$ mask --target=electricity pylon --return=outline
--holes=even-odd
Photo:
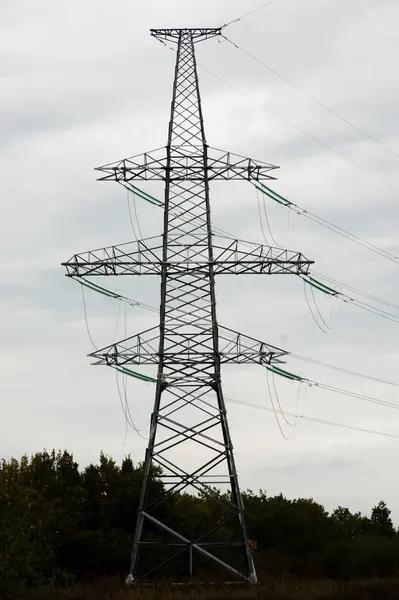
[[[106,364],[136,377],[131,365],[157,365],[155,401],[151,418],[149,440],[144,463],[144,476],[139,504],[128,583],[149,577],[182,556],[189,576],[196,576],[198,563],[208,562],[229,572],[235,579],[255,583],[257,578],[248,538],[221,382],[221,365],[227,363],[271,365],[280,362],[287,353],[283,350],[219,325],[216,312],[215,277],[220,274],[307,274],[311,263],[298,253],[212,235],[209,186],[212,180],[270,180],[275,166],[209,147],[206,142],[199,89],[195,53],[195,43],[220,35],[222,29],[153,29],[150,34],[159,40],[177,44],[177,52],[167,147],[100,167],[101,180],[118,182],[134,192],[137,180],[161,180],[165,183],[163,235],[76,255],[65,264],[68,277],[81,278],[114,275],[161,275],[160,321],[159,326],[92,353],[99,364]],[[188,488],[207,498],[211,507],[220,506],[212,524],[190,529],[190,524],[170,520],[167,510],[162,510],[169,502],[177,502]],[[161,499],[153,500],[148,493],[154,466],[162,470],[161,478],[166,490]],[[228,491],[219,494],[215,486],[222,486]],[[141,558],[147,548],[151,556]]]

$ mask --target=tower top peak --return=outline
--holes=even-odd
[[[217,28],[172,28],[154,29],[150,29],[151,35],[161,41],[167,41],[178,42],[182,35],[190,35],[195,43],[207,39],[221,35],[222,31],[222,26]]]

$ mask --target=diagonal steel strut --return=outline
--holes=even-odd
[[[188,577],[196,577],[204,560],[244,581],[255,583],[257,578],[248,538],[221,382],[221,364],[254,362],[265,366],[283,362],[286,351],[218,325],[216,311],[215,276],[221,274],[284,274],[307,275],[311,262],[299,253],[212,235],[209,184],[213,180],[271,180],[277,167],[270,163],[258,161],[208,146],[206,142],[195,58],[195,43],[220,35],[221,28],[196,28],[192,29],[153,29],[150,34],[159,40],[176,43],[177,51],[167,146],[99,167],[102,181],[116,181],[132,191],[137,180],[162,180],[165,186],[164,205],[164,224],[162,236],[77,254],[64,264],[68,276],[77,279],[113,275],[159,275],[161,280],[160,325],[91,353],[99,364],[105,364],[131,375],[130,365],[158,365],[156,378],[146,378],[157,384],[143,471],[143,480],[138,510],[128,583],[158,574],[175,578],[176,570],[167,571],[170,565],[185,566]],[[189,489],[206,498],[211,506],[217,505],[211,521],[191,531],[187,524],[168,522],[168,516],[176,510],[176,504]],[[154,467],[163,469],[160,478],[164,485],[164,495],[156,500],[151,497],[150,482]],[[212,485],[225,485],[226,493],[216,492]],[[163,554],[163,547],[178,548],[167,554]],[[146,558],[143,554],[147,547],[152,551]],[[193,549],[199,562],[193,561]]]

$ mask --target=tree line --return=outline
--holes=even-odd
[[[24,455],[21,459],[3,460],[0,464],[0,592],[22,583],[33,586],[49,583],[69,584],[79,580],[108,575],[125,575],[128,569],[142,478],[142,464],[134,465],[130,456],[125,457],[120,465],[102,453],[97,464],[90,464],[82,470],[68,451],[45,451],[29,457]],[[248,491],[243,494],[248,530],[257,569],[261,576],[290,574],[301,577],[345,579],[356,579],[364,577],[394,577],[399,575],[399,531],[394,527],[388,506],[382,501],[373,507],[369,516],[351,512],[348,508],[339,507],[330,513],[312,499],[289,500],[281,495],[269,496],[263,491],[256,493]],[[220,505],[203,497],[177,494],[161,516],[163,520],[195,534],[197,529],[213,525]],[[154,471],[151,476],[150,493],[154,499],[161,498],[166,492],[159,478],[160,472]]]

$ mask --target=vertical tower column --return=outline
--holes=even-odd
[[[221,383],[217,324],[208,174],[208,159],[195,56],[195,42],[219,33],[219,30],[152,30],[156,38],[177,41],[177,53],[167,148],[161,287],[159,358],[157,386],[144,467],[144,475],[135,533],[129,582],[147,576],[183,554],[187,555],[187,575],[195,575],[195,556],[212,561],[240,579],[255,582],[256,575],[246,532],[243,505],[239,488]],[[162,516],[162,507],[175,500],[179,493],[189,490],[214,498],[215,494],[211,486],[221,484],[226,492],[224,507],[214,518],[214,522],[193,535],[178,524],[171,528]],[[168,546],[164,560],[148,569],[148,560],[143,560],[147,567],[141,571],[141,549],[149,547],[149,540],[154,534],[154,526],[165,539],[158,544]],[[163,474],[162,479],[167,489],[166,497],[155,503],[149,498],[150,475],[154,467],[161,467]],[[185,160],[190,164],[190,175],[182,178],[181,169],[174,171],[176,164],[180,167]],[[208,263],[207,276],[199,275],[196,263],[200,260]],[[185,263],[187,268],[178,272],[170,264],[174,261]],[[190,457],[190,469],[185,464],[185,454]]]
[[[186,577],[200,578],[201,570],[207,582],[224,572],[246,582],[257,582],[246,530],[243,505],[239,488],[221,383],[221,364],[258,364],[296,381],[302,378],[277,367],[287,352],[226,327],[219,327],[217,321],[214,277],[221,274],[294,274],[301,277],[309,275],[310,261],[298,252],[245,243],[220,236],[213,247],[209,193],[209,179],[257,181],[275,179],[270,174],[277,166],[206,146],[195,58],[195,43],[220,34],[222,29],[159,29],[150,31],[157,39],[178,44],[167,147],[97,167],[103,174],[101,181],[117,181],[129,190],[136,191],[135,181],[159,180],[165,183],[163,235],[128,243],[76,254],[65,264],[68,276],[101,293],[117,298],[116,294],[88,280],[100,276],[135,275],[161,275],[160,324],[155,327],[96,351],[90,355],[100,364],[108,365],[127,375],[157,383],[145,463],[128,583],[157,576],[181,581]],[[135,372],[138,365],[158,366],[157,379]],[[195,504],[194,519],[187,519],[187,502]]]

